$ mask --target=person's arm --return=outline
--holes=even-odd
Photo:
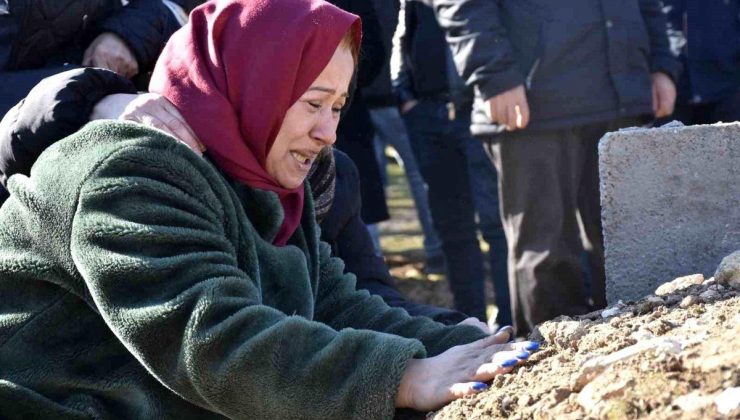
[[[26,98],[8,111],[0,123],[0,182],[5,186],[9,177],[16,173],[27,174],[38,157],[43,151],[57,141],[75,132],[87,123],[97,103],[108,95],[123,93],[136,93],[136,89],[129,81],[113,72],[101,69],[88,68],[71,70],[45,78],[29,92]]]
[[[483,99],[487,101],[486,111],[492,123],[502,124],[508,130],[523,129],[529,124],[530,112],[525,90],[525,75],[514,57],[512,46],[500,12],[498,1],[482,0],[426,0],[423,2],[433,6],[439,24],[446,33],[447,40],[452,50],[455,63],[459,73],[469,86],[473,87]]]
[[[513,50],[500,14],[498,1],[484,0],[425,0],[433,5],[438,22],[446,34],[458,71],[469,86],[473,86],[480,91],[484,99],[488,99],[525,83],[525,76],[514,58]]]

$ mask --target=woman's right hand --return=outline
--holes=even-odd
[[[437,356],[424,359],[410,359],[401,381],[396,400],[396,408],[412,408],[419,411],[429,411],[434,410],[455,399],[480,392],[488,388],[484,382],[490,381],[497,375],[509,372],[517,365],[526,360],[532,351],[539,349],[539,343],[534,342],[504,343],[510,337],[507,331],[464,345],[456,346]]]

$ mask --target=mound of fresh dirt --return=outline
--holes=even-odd
[[[596,418],[620,419],[626,418],[679,419],[740,418],[740,291],[733,288],[738,282],[720,284],[713,278],[705,281],[702,275],[694,275],[677,279],[658,288],[655,294],[636,302],[621,302],[614,307],[575,318],[561,317],[540,325],[530,338],[543,341],[544,347],[525,364],[510,374],[497,377],[490,385],[490,389],[474,396],[455,401],[436,413],[429,413],[428,419],[546,418],[569,419]]]

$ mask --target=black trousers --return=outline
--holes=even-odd
[[[509,281],[514,322],[518,335],[524,335],[537,324],[560,315],[572,315],[585,313],[593,307],[606,306],[603,240],[601,228],[598,165],[598,142],[605,133],[622,127],[638,124],[636,120],[599,123],[562,129],[513,131],[486,138],[486,149],[499,174],[499,191],[502,221],[507,238]],[[591,284],[589,296],[584,286],[581,258],[584,249],[587,253]]]

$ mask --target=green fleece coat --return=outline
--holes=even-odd
[[[192,418],[303,419],[392,418],[397,389],[408,359],[440,353],[450,347],[483,337],[473,327],[444,327],[425,318],[410,318],[404,311],[387,307],[380,298],[355,290],[353,275],[342,275],[343,265],[320,240],[309,189],[301,225],[286,247],[271,245],[283,215],[276,194],[229,183],[210,163],[162,133],[124,122],[90,123],[78,133],[50,147],[35,164],[30,177],[15,176],[9,181],[10,198],[0,210],[0,418]]]

